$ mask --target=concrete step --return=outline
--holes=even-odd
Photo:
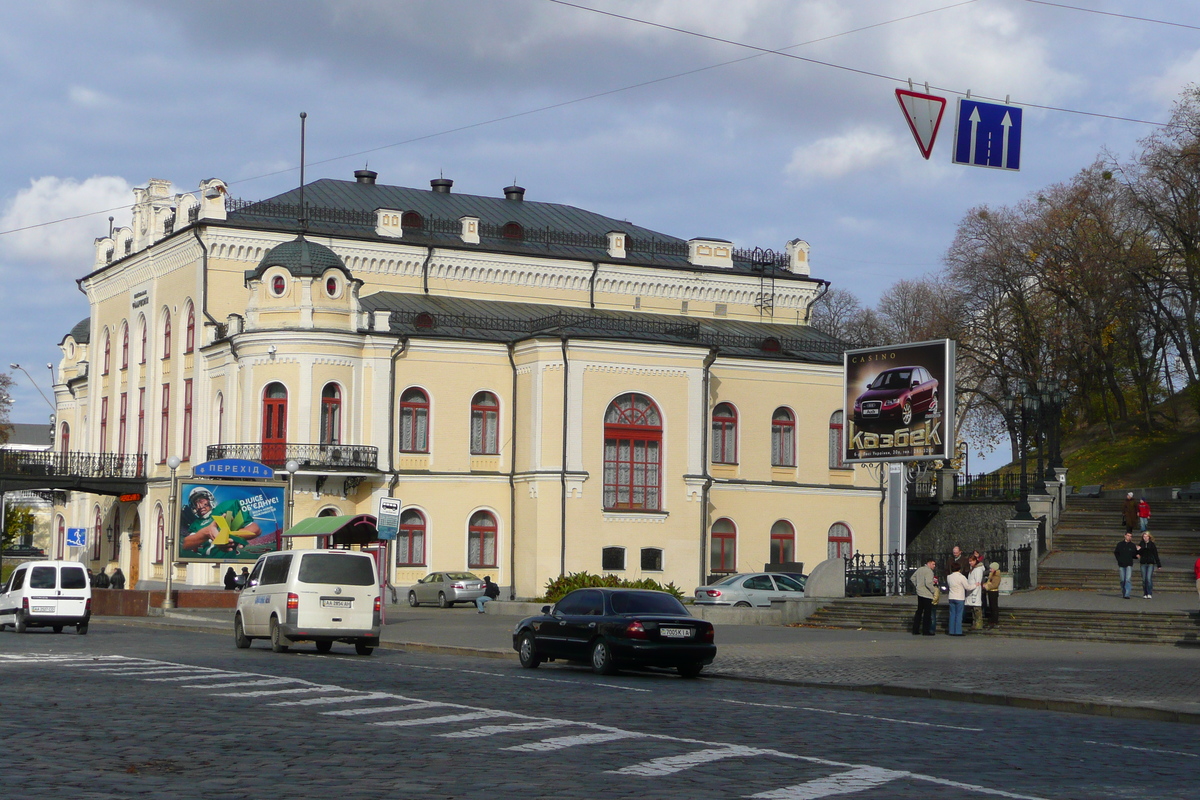
[[[1119,534],[1075,530],[1059,528],[1055,533],[1053,541],[1054,549],[1063,552],[1110,554],[1121,539]],[[1200,535],[1183,533],[1175,534],[1165,532],[1161,535],[1155,534],[1155,542],[1160,556],[1170,555],[1195,557],[1200,554]]]
[[[1076,528],[1117,531],[1119,533],[1124,533],[1124,526],[1119,514],[1097,514],[1066,511],[1059,518],[1059,528]],[[1187,531],[1200,531],[1200,515],[1153,515],[1150,520],[1150,529],[1152,533],[1162,530]]]
[[[1060,589],[1094,591],[1099,590],[1116,590],[1119,585],[1117,571],[1115,566],[1111,569],[1089,569],[1059,568],[1039,566],[1038,579],[1039,587],[1045,589]],[[1195,580],[1192,573],[1178,570],[1156,570],[1153,578],[1155,593],[1168,592],[1195,593]],[[1133,584],[1135,592],[1140,594],[1141,584],[1141,570],[1135,565]]]
[[[1123,506],[1123,499],[1068,498],[1064,511],[1071,512],[1078,510],[1083,511],[1111,512],[1119,514]],[[1164,513],[1200,514],[1200,501],[1194,500],[1150,500],[1152,515]]]

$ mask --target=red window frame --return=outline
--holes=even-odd
[[[498,528],[495,516],[487,511],[479,511],[471,516],[468,531],[468,569],[496,568],[498,564],[497,552]]]
[[[164,311],[163,332],[163,349],[162,360],[168,360],[171,356],[171,341],[172,337],[171,316],[169,310]]]
[[[499,453],[499,401],[492,392],[483,391],[476,393],[471,402],[470,434],[471,455],[495,455]]]
[[[141,344],[139,364],[144,365],[146,362],[147,357],[148,335],[148,326],[145,317],[143,316],[140,321],[141,322],[140,329]]]
[[[181,449],[181,461],[189,461],[192,451],[193,390],[193,379],[189,378],[184,380],[183,430],[183,439]]]
[[[160,423],[160,441],[159,464],[165,463],[168,457],[169,451],[170,417],[170,384],[165,382],[162,386],[162,396]]]
[[[106,396],[101,398],[100,422],[99,427],[99,452],[104,453],[108,451],[107,442],[108,416],[108,412],[109,398]]]
[[[122,327],[122,344],[121,369],[127,369],[129,364],[129,331],[127,322],[123,322]]]
[[[139,387],[137,427],[137,446],[136,453],[139,459],[145,455],[145,387]]]
[[[102,557],[101,549],[103,536],[101,508],[97,504],[94,508],[94,519],[93,552],[92,560],[98,561]]]
[[[712,414],[712,463],[737,464],[737,432],[738,422],[736,409],[729,403],[721,403],[714,407]]]
[[[737,531],[736,524],[728,518],[721,518],[713,522],[710,532],[710,573],[736,573],[736,553]]]
[[[853,553],[853,533],[849,526],[841,521],[831,525],[828,535],[828,558],[849,558]]]
[[[396,543],[397,566],[420,566],[425,564],[425,546],[427,527],[424,515],[415,509],[407,509],[401,515]]]
[[[165,543],[165,519],[162,507],[159,504],[156,508],[156,531],[154,561],[155,564],[162,564],[164,559]]]
[[[645,395],[630,393],[616,398],[605,413],[604,438],[604,508],[611,510],[661,510],[662,427],[660,414],[656,405]]]
[[[194,305],[189,302],[187,306],[187,310],[184,354],[189,354],[194,352],[195,331],[195,316]]]
[[[400,422],[399,427],[399,448],[401,452],[422,453],[429,453],[429,428],[430,406],[427,394],[421,389],[413,387],[406,390],[401,396],[399,407]]]
[[[829,433],[829,469],[848,469],[844,461],[844,418],[842,410],[837,410],[830,416]]]
[[[70,438],[70,425],[65,421],[61,423],[59,431],[59,451],[65,453],[69,452]]]
[[[127,432],[128,394],[125,392],[120,393],[119,412],[119,425],[117,451],[119,455],[125,455]]]
[[[262,426],[261,435],[263,463],[276,467],[282,466],[286,457],[287,433],[288,397],[287,389],[281,382],[273,382],[264,387],[262,405]]]
[[[111,335],[106,329],[105,334],[102,368],[102,375],[108,375],[110,370]]]
[[[795,414],[787,407],[780,407],[773,413],[771,434],[772,448],[772,466],[792,467],[796,466],[796,450],[795,446],[796,436]]]
[[[795,527],[786,520],[778,520],[772,527],[770,533],[770,564],[777,564],[785,563],[794,561],[795,543]],[[780,527],[786,525],[786,532]]]
[[[341,443],[340,435],[342,403],[340,387],[335,383],[327,383],[322,391],[320,421],[320,443],[326,445],[336,445]]]

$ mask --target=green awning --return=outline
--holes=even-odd
[[[314,517],[302,520],[283,533],[283,537],[312,536],[332,536],[336,544],[359,544],[377,541],[377,518],[369,514],[355,515]]]

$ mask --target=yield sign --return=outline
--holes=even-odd
[[[946,104],[946,98],[900,89],[896,89],[896,96],[921,153],[927,161],[930,157]]]

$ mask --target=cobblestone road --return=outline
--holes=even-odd
[[[848,795],[864,798],[1192,798],[1200,775],[1200,748],[1189,726],[715,680],[688,681],[669,674],[634,673],[602,678],[582,669],[556,665],[529,672],[509,661],[379,651],[361,658],[338,646],[327,656],[301,644],[287,654],[274,654],[261,642],[244,652],[226,638],[172,631],[96,626],[88,636],[0,633],[0,678],[5,686],[0,773],[5,798],[197,797],[478,798],[756,798],[792,800]]]

